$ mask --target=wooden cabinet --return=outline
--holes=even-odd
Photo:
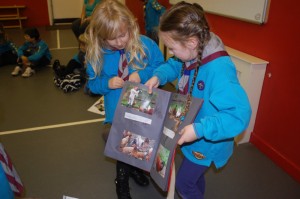
[[[25,16],[21,16],[20,11],[21,9],[25,9],[27,7],[23,5],[15,5],[13,6],[0,6],[1,13],[0,16],[0,22],[3,22],[4,26],[4,28],[22,28],[22,21],[27,19],[27,17]],[[15,25],[7,25],[4,23],[9,21],[16,21],[17,24]]]
[[[248,128],[241,135],[236,138],[237,143],[242,143],[249,142],[250,137],[252,132],[254,128],[260,98],[266,69],[266,67],[269,62],[250,55],[231,48],[226,46],[227,51],[235,65],[237,70],[237,74],[241,85],[242,85],[246,92],[248,96],[251,106],[252,110],[252,114],[250,122]]]

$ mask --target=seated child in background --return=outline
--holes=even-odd
[[[6,34],[4,29],[3,24],[0,24],[0,66],[15,64],[17,63],[17,48],[15,44],[11,41],[9,39]]]
[[[25,42],[18,50],[18,66],[16,66],[11,74],[11,75],[16,76],[23,72],[22,77],[29,77],[33,74],[34,74],[36,68],[48,65],[50,62],[52,57],[47,44],[40,37],[39,31],[35,28],[29,28],[24,31],[24,34]]]
[[[160,4],[157,0],[149,0],[145,1],[145,11],[144,9],[145,15],[145,23],[146,35],[152,39],[158,44],[159,42],[158,34],[158,30],[159,20],[162,14],[165,12],[166,8]]]
[[[62,65],[61,65],[59,60],[55,60],[53,65],[53,69],[55,74],[54,78],[54,82],[56,86],[64,90],[64,92],[74,91],[79,89],[85,82],[85,58],[86,44],[86,40],[83,34],[81,34],[78,39],[79,41],[79,52],[70,60],[66,66]]]

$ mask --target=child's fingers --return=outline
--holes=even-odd
[[[144,84],[147,86],[148,86],[148,93],[151,94],[152,92],[153,87],[155,87],[155,88],[159,86],[159,82],[156,76],[153,77]]]
[[[184,142],[182,138],[182,136],[178,141],[178,145],[182,145]]]
[[[178,144],[181,145],[186,142],[192,142],[196,140],[197,138],[194,130],[192,125],[188,125],[182,129],[179,133],[181,136],[179,140],[178,139]]]
[[[151,94],[152,93],[152,89],[153,87],[150,83],[149,81],[144,84],[148,87],[148,93]]]
[[[184,142],[184,129],[182,129],[179,133],[181,136],[179,140],[178,141],[178,145],[182,145]]]

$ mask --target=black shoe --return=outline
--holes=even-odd
[[[137,184],[141,186],[145,186],[149,185],[149,179],[144,175],[143,171],[137,168],[132,168],[130,172],[130,177],[132,177]]]
[[[59,79],[63,79],[64,78],[61,71],[62,71],[61,68],[62,68],[59,60],[55,60],[52,66],[54,72],[56,77],[61,78]]]
[[[52,67],[53,67],[53,70],[56,71],[60,68],[60,61],[59,60],[55,60]]]

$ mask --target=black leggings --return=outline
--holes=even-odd
[[[8,65],[17,64],[17,55],[12,53],[12,51],[7,51],[3,53],[0,56],[0,66]]]
[[[89,21],[85,21],[85,22],[81,24],[81,19],[75,19],[77,20],[73,21],[72,26],[72,30],[76,37],[77,38],[82,34],[84,33],[86,29],[89,24]]]
[[[67,66],[59,68],[61,69],[57,71],[57,75],[60,77],[63,77],[74,72],[75,69],[78,69],[81,74],[83,70],[84,72],[84,68],[80,63],[79,64],[76,60],[72,59],[68,62]]]

